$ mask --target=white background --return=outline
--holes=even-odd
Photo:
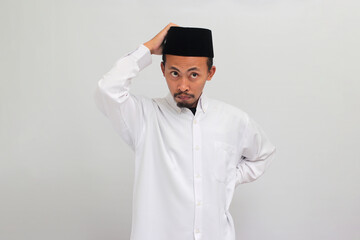
[[[0,240],[115,240],[129,239],[131,224],[132,187],[134,174],[133,153],[115,132],[108,121],[96,108],[93,95],[97,82],[112,66],[117,59],[151,38],[170,21],[180,25],[210,28],[213,32],[216,74],[205,90],[209,96],[232,104],[248,112],[263,128],[277,148],[277,157],[264,176],[252,183],[238,186],[231,207],[239,240],[272,240],[337,239],[360,240],[360,196],[359,131],[360,113],[359,83],[360,3],[355,0],[283,0],[191,1],[139,0],[135,1],[95,0],[70,1],[30,0],[1,0],[0,5],[0,45],[1,49],[0,122]],[[152,65],[145,69],[133,83],[132,93],[155,97],[166,96],[168,89],[160,71],[160,56],[154,56]]]

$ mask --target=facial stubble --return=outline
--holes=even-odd
[[[181,108],[191,108],[194,103],[181,102],[177,102],[177,106]],[[195,95],[186,93],[187,92],[178,92],[180,93],[176,93],[174,94],[174,98],[175,100],[177,96],[180,95],[185,95],[191,98],[195,98]]]

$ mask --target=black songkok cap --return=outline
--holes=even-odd
[[[164,40],[163,54],[168,54],[182,56],[200,56],[214,58],[211,30],[202,28],[197,28],[183,27],[171,26]]]

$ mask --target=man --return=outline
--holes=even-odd
[[[235,188],[240,184],[253,181],[262,175],[275,153],[275,147],[270,143],[262,130],[246,113],[228,104],[208,98],[203,92],[206,81],[211,80],[216,70],[212,65],[213,51],[211,30],[199,28],[185,28],[170,24],[151,40],[139,46],[139,48],[117,61],[111,70],[99,81],[96,93],[96,102],[100,110],[109,118],[117,132],[135,152],[135,177],[133,197],[132,240],[191,240],[195,239],[214,240],[235,240],[234,224],[229,209]],[[130,81],[143,69],[151,63],[151,54],[163,54],[161,69],[171,92],[164,98],[151,99],[134,95],[129,92]]]

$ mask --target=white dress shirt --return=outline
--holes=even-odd
[[[235,240],[235,227],[229,209],[235,188],[240,184],[250,182],[262,175],[274,156],[275,149],[259,126],[243,111],[228,104],[207,97],[202,92],[195,115],[187,108],[179,108],[170,93],[164,98],[152,99],[131,94],[129,88],[131,81],[144,68],[152,62],[150,50],[141,44],[138,49],[119,59],[111,69],[99,82],[95,94],[95,100],[98,107],[111,122],[116,131],[135,152],[135,174],[133,194],[133,210],[131,240]]]

